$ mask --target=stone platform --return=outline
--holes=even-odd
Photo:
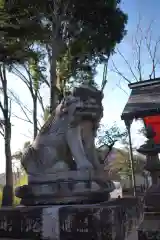
[[[152,211],[154,212],[148,212],[144,213],[144,217],[143,221],[140,225],[138,229],[138,240],[160,240],[160,210],[159,212],[155,211],[156,212]]]
[[[0,211],[0,238],[17,239],[46,239],[50,240],[57,239],[55,240],[62,239],[60,240],[69,239],[80,239],[84,238],[86,239],[92,237],[92,239],[98,239],[99,234],[102,239],[112,239],[112,224],[111,224],[113,212],[108,209],[95,206],[89,209],[87,206],[77,208],[65,206],[43,207],[21,207],[13,209],[5,209]]]
[[[160,240],[160,184],[158,183],[156,184],[152,184],[152,185],[147,191],[144,198],[144,205],[145,203],[144,210],[144,216],[143,220],[138,229],[138,240],[147,240],[151,239],[156,240]]]
[[[102,202],[109,200],[109,195],[115,188],[114,184],[110,180],[106,180],[106,175],[105,177],[104,171],[97,172],[91,171],[69,171],[65,172],[60,172],[57,174],[47,174],[44,176],[40,174],[34,175],[28,175],[28,185],[17,187],[16,192],[15,191],[16,196],[22,199],[22,204],[27,206],[36,205],[44,205],[67,204],[90,204]]]
[[[96,240],[122,240],[126,239],[129,230],[133,224],[134,215],[130,213],[134,208],[134,212],[136,215],[135,206],[125,208],[121,206],[115,206],[113,201],[109,206],[107,202],[106,203],[85,205],[47,206],[33,206],[27,207],[21,206],[14,208],[6,208],[0,209],[0,239],[23,239],[54,240],[75,240],[89,239]],[[135,216],[138,218],[138,215]],[[132,220],[131,214],[133,218]]]

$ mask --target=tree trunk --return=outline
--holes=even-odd
[[[51,113],[55,110],[57,103],[57,98],[58,100],[57,93],[57,86],[56,88],[57,82],[56,67],[56,55],[55,57],[56,53],[55,55],[53,50],[52,53],[52,57],[50,69],[50,113]]]
[[[37,134],[37,129],[38,131],[37,124],[37,99],[36,95],[33,99],[33,128],[34,136],[33,134],[34,140],[36,138]]]
[[[58,38],[58,34],[60,25],[57,25],[55,30],[54,22],[53,20],[52,27],[52,42],[51,49],[50,66],[50,113],[52,113],[55,109],[57,105],[58,99],[57,79],[56,69],[56,65],[59,54],[61,52],[62,48],[60,45],[61,39]]]
[[[5,148],[6,166],[6,184],[3,189],[3,195],[2,202],[2,206],[12,206],[13,202],[13,179],[12,164],[11,147],[10,148],[11,138],[11,124],[8,118],[5,125]]]
[[[11,146],[10,148],[11,138],[11,131],[10,114],[10,110],[8,100],[7,87],[6,70],[4,65],[2,66],[1,67],[1,78],[3,90],[4,104],[3,113],[4,117],[5,129],[4,133],[5,147],[6,166],[6,184],[3,189],[2,206],[11,206],[13,203],[13,180],[12,165]]]

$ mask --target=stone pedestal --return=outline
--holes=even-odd
[[[0,209],[0,239],[25,239],[32,240],[30,239],[39,240],[80,240],[84,239],[89,240],[89,239],[96,240],[124,240],[127,235],[128,225],[132,217],[138,217],[130,213],[134,207],[130,206],[118,206],[113,203],[109,206],[107,202],[106,203],[89,205],[72,205],[43,206],[34,206],[26,207],[22,206],[14,208],[4,208]],[[133,213],[136,213],[135,208]]]
[[[149,169],[149,163],[147,170],[149,170],[151,172],[152,180],[152,185],[147,191],[144,197],[144,205],[145,203],[144,212],[144,218],[138,230],[138,239],[141,240],[150,240],[148,239],[160,240],[160,184],[158,180],[159,180],[159,170],[160,164],[159,164],[153,161],[155,160],[153,158],[152,167],[151,169],[151,163]]]
[[[145,202],[144,213],[144,217],[142,222],[138,229],[138,239],[141,240],[150,240],[148,239],[160,240],[160,184],[153,184],[148,190],[146,193],[144,198]]]
[[[112,181],[107,180],[104,172],[100,172],[84,171],[85,172],[77,171],[70,171],[62,173],[54,174],[50,174],[43,176],[39,174],[32,176],[27,177],[29,181],[28,185],[23,186],[16,188],[16,196],[22,199],[21,204],[26,205],[45,205],[52,204],[50,205],[61,204],[79,204],[83,203],[85,204],[89,203],[90,204],[102,202],[109,200],[110,192],[114,190],[114,186]]]
[[[63,206],[48,206],[44,207],[40,206],[36,207],[22,207],[11,209],[0,210],[0,238],[19,239],[49,239],[47,240],[59,239],[63,240],[68,239],[72,239],[81,240],[82,238],[89,239],[98,239],[100,235],[102,239],[112,239],[112,233],[113,229],[112,224],[114,212],[113,210],[102,207],[97,206],[89,207],[84,205],[84,206],[71,207],[66,206],[62,207]]]
[[[146,144],[142,145],[138,151],[143,154],[146,155],[147,161],[145,168],[148,172],[149,170],[152,180],[152,184],[145,194],[144,199],[144,217],[142,222],[138,230],[138,239],[141,240],[147,240],[152,239],[156,240],[160,239],[160,184],[159,180],[160,174],[160,162],[158,156],[159,151],[160,153],[160,145],[154,144],[153,137],[156,136],[151,134],[147,136],[149,139]]]
[[[145,213],[144,219],[142,223],[140,225],[138,231],[138,239],[141,240],[160,240],[160,210],[159,212],[152,209],[152,210],[150,213],[148,208],[147,211]]]

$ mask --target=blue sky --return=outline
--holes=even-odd
[[[153,45],[157,39],[160,35],[159,26],[160,18],[159,13],[160,5],[160,1],[156,0],[122,0],[122,6],[123,10],[127,13],[129,18],[127,28],[128,32],[122,42],[118,47],[125,57],[128,59],[133,67],[135,63],[134,51],[133,46],[133,37],[136,32],[136,26],[141,18],[141,27],[145,32],[152,21],[152,39]],[[104,93],[104,116],[103,123],[110,126],[116,121],[123,129],[125,124],[120,120],[120,116],[126,103],[128,98],[129,90],[127,84],[117,75],[112,71],[112,67],[109,65],[108,78],[107,76],[108,81]],[[13,152],[19,149],[21,149],[25,141],[32,139],[31,131],[31,125],[27,124],[24,122],[15,118],[13,119],[12,142],[12,150]],[[29,94],[24,85],[21,81],[14,76],[10,74],[9,77],[9,87],[13,89],[30,109],[32,108],[32,102],[29,100],[30,98]],[[133,81],[134,79],[128,68],[122,59],[118,54],[115,54],[113,59],[116,65],[127,77]],[[149,58],[144,46],[142,50],[143,74],[143,78],[147,79],[151,68]],[[0,172],[4,172],[5,168],[4,153],[3,143],[3,139],[0,138],[0,160],[1,158]],[[143,142],[141,137],[137,136],[135,133],[139,127],[139,123],[135,123],[132,128],[133,136],[133,140],[134,144],[139,144]],[[98,73],[96,79],[97,83],[101,83],[102,79],[103,72],[103,68],[101,65],[98,69]],[[15,114],[20,117],[24,118],[19,108],[15,104],[12,107]],[[49,98],[49,92],[45,89],[43,89],[43,94],[45,97],[45,101],[47,105]],[[119,81],[123,90],[118,87]]]

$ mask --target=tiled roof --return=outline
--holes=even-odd
[[[151,116],[155,115],[160,114],[160,80],[159,78],[154,80],[149,80],[132,84],[129,85],[130,89],[132,90],[130,96],[121,116],[122,120],[131,120],[135,118],[142,118],[146,116]]]

